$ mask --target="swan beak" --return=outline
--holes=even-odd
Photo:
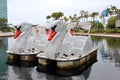
[[[16,30],[16,32],[14,36],[14,40],[15,39],[22,33],[20,30]]]
[[[72,28],[70,31],[71,36],[74,36],[74,30]]]
[[[53,38],[57,33],[58,32],[55,32],[52,28],[50,31],[50,35],[48,37],[48,41],[51,41]]]

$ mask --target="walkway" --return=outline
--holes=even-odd
[[[15,34],[12,32],[2,32],[1,34],[0,32],[0,37],[11,37]]]
[[[106,37],[107,37],[120,38],[120,33],[108,33],[110,34],[106,33],[107,34],[103,33],[96,33],[92,34],[92,32],[90,35],[93,36]],[[88,35],[87,33],[74,33],[77,35]]]

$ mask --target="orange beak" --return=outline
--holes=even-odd
[[[16,30],[16,32],[14,36],[14,40],[15,39],[22,33],[20,30]]]
[[[74,33],[74,30],[72,29],[71,28],[70,33],[73,37]]]
[[[55,32],[52,28],[50,31],[50,35],[48,37],[48,41],[51,41],[53,38],[57,33],[58,32]]]

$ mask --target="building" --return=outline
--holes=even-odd
[[[0,18],[6,18],[7,20],[7,0],[0,0]]]

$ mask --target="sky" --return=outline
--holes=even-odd
[[[100,12],[100,13],[105,9],[107,8],[105,7],[110,7],[110,5],[113,5],[120,9],[120,0],[8,0],[8,23],[17,24],[24,22],[28,22],[34,24],[41,24],[47,22],[46,17],[47,15],[51,15],[54,12],[59,12],[59,11],[63,12],[65,16],[70,17],[68,16],[73,16],[75,14],[80,15],[80,11],[83,10],[90,12],[88,13],[96,12]]]

